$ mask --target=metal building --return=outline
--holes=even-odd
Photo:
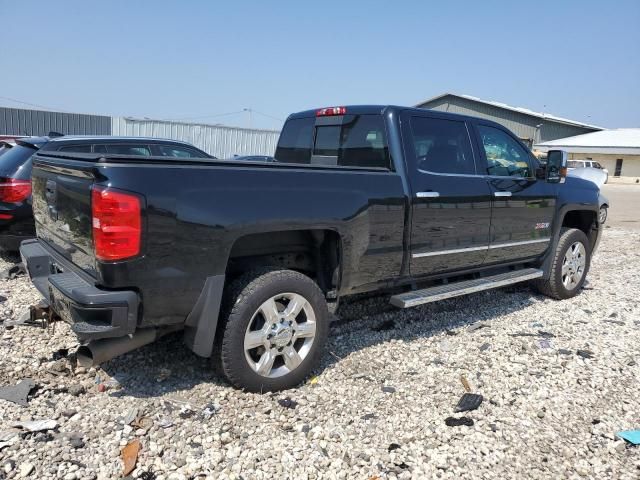
[[[107,116],[0,107],[0,135],[45,135],[53,131],[68,135],[113,135],[167,138],[189,142],[201,149],[219,158],[229,158],[235,155],[274,155],[280,131],[269,130],[249,129],[217,125],[201,124],[149,119],[137,119],[126,117],[113,117]]]
[[[482,100],[472,96],[446,93],[429,99],[416,105],[416,107],[456,113],[484,118],[500,123],[512,131],[530,146],[534,144],[548,141],[602,130],[601,127],[559,117],[546,113],[535,112],[521,107],[514,107],[498,102]]]
[[[113,135],[153,137],[166,138],[188,142],[205,151],[219,158],[230,158],[236,155],[274,155],[280,131],[239,128],[219,125],[197,124],[163,120],[141,119],[136,119],[128,117],[112,117],[111,130]]]
[[[4,107],[0,107],[0,134],[13,135],[28,135],[41,136],[53,131],[65,134],[84,135],[111,135],[111,117],[96,115],[68,113],[38,110],[20,109]]]

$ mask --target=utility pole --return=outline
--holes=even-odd
[[[249,118],[248,128],[251,129],[252,127],[252,109],[250,108],[244,108],[243,110],[247,112],[248,112],[248,120]]]

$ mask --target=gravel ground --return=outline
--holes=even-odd
[[[578,297],[560,303],[536,294],[526,286],[484,293],[403,311],[389,307],[385,298],[370,298],[345,305],[332,329],[327,353],[316,377],[298,388],[279,394],[252,395],[232,389],[202,360],[187,351],[178,334],[90,370],[74,369],[62,348],[72,352],[78,343],[66,325],[7,327],[8,323],[39,298],[26,277],[0,281],[0,351],[0,386],[15,385],[20,379],[32,378],[36,385],[26,407],[0,400],[0,478],[112,479],[124,475],[120,451],[129,442],[138,438],[142,446],[133,477],[150,479],[223,478],[263,479],[284,478],[640,478],[640,447],[629,446],[614,436],[617,431],[640,428],[640,410],[638,350],[640,343],[640,232],[608,228],[592,267],[589,286]],[[485,400],[478,409],[458,415],[453,411],[464,390],[461,375]],[[12,434],[13,421],[55,419],[57,426],[47,432]],[[445,418],[466,416],[474,421],[473,426],[446,426]],[[6,256],[0,269],[8,267]]]

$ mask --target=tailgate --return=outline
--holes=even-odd
[[[95,166],[94,162],[67,161],[59,157],[50,158],[46,155],[35,155],[32,175],[33,207],[37,236],[60,254],[93,276],[95,276],[95,259],[92,236],[91,189],[94,182],[94,173]]]

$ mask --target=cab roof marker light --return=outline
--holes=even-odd
[[[346,107],[326,107],[328,108],[323,108],[316,111],[316,115],[317,117],[328,116],[336,116],[345,115],[346,113]]]

